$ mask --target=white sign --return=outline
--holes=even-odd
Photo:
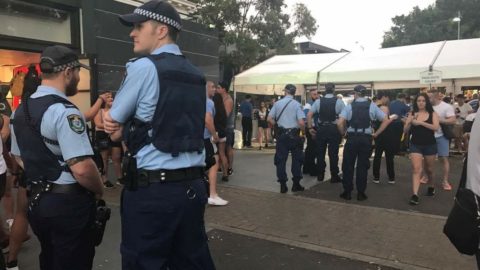
[[[442,72],[440,71],[425,71],[420,73],[420,84],[440,84],[442,81]]]

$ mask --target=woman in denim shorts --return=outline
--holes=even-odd
[[[406,133],[410,130],[410,158],[412,165],[412,172],[413,170],[412,180],[413,194],[410,200],[411,205],[419,205],[418,189],[419,190],[422,171],[423,168],[429,180],[430,185],[427,191],[427,196],[433,196],[435,192],[433,177],[433,169],[435,158],[437,151],[436,140],[433,133],[439,128],[439,120],[438,116],[434,111],[427,94],[421,93],[415,99],[413,106],[413,111],[408,117],[404,129]]]

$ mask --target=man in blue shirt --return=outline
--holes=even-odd
[[[344,192],[339,196],[346,200],[351,200],[351,193],[353,189],[353,178],[356,164],[356,175],[357,201],[363,201],[367,199],[365,192],[367,184],[367,176],[370,165],[369,158],[371,154],[372,142],[372,137],[374,138],[380,134],[387,127],[389,123],[388,117],[372,102],[365,97],[367,90],[363,85],[358,85],[354,88],[355,96],[354,101],[343,109],[339,116],[337,126],[340,133],[347,136],[347,140],[344,148],[342,169],[343,173],[343,184]],[[383,121],[378,130],[374,133],[370,123],[374,120]],[[345,131],[346,122],[349,123]]]
[[[338,116],[342,111],[345,106],[345,103],[334,95],[335,86],[332,82],[325,85],[325,96],[316,101],[313,105],[311,110],[308,114],[308,129],[310,134],[315,137],[317,145],[318,159],[318,172],[317,181],[323,181],[326,167],[325,157],[327,148],[328,146],[328,151],[331,176],[331,183],[336,183],[341,182],[341,178],[339,176],[338,159],[339,145],[341,141],[341,137],[336,126],[337,122]],[[315,113],[319,115],[315,120]]]
[[[245,100],[241,103],[240,108],[240,112],[242,115],[242,130],[243,146],[246,147],[250,148],[251,146],[252,130],[252,122],[253,106],[251,102],[251,97],[250,95],[246,95]]]
[[[127,63],[127,74],[110,111],[104,115],[105,131],[111,134],[112,140],[119,140],[123,134],[121,126],[125,125],[124,139],[131,156],[126,172],[127,181],[122,195],[122,238],[121,249],[123,270],[167,269],[199,269],[210,270],[215,269],[208,247],[204,221],[204,212],[208,197],[207,190],[203,176],[205,163],[204,136],[206,105],[206,84],[204,75],[183,56],[175,42],[182,26],[180,16],[173,6],[164,1],[150,1],[135,9],[133,13],[120,16],[120,21],[127,26],[133,26],[131,33],[135,53],[145,56]]]
[[[281,184],[280,193],[286,193],[288,190],[287,184],[288,178],[286,172],[286,164],[290,151],[292,154],[292,159],[291,170],[293,175],[292,179],[293,183],[292,188],[292,192],[303,191],[304,187],[300,185],[300,181],[303,177],[301,169],[303,161],[303,152],[304,138],[300,136],[300,131],[304,132],[304,120],[305,116],[302,110],[300,103],[296,101],[293,97],[296,91],[296,87],[291,84],[287,84],[285,88],[285,97],[279,101],[275,102],[268,116],[268,120],[273,126],[278,125],[276,133],[277,138],[276,151],[274,159],[274,163],[276,167],[277,181]]]
[[[305,158],[303,168],[303,174],[309,174],[312,176],[318,176],[317,153],[317,144],[314,138],[313,139],[311,135],[308,131],[305,135],[307,140],[307,145],[305,149]],[[312,109],[312,106],[318,98],[318,94],[317,89],[310,89],[310,101],[307,102],[304,107],[304,112],[306,117]],[[314,118],[318,120],[318,114],[314,114]]]
[[[101,197],[103,190],[103,184],[97,167],[91,157],[93,153],[86,130],[85,119],[76,106],[69,102],[66,97],[76,95],[81,65],[78,61],[78,56],[70,49],[59,45],[46,48],[42,53],[40,64],[43,82],[29,98],[24,99],[12,118],[12,153],[17,161],[25,170],[25,175],[30,196],[28,214],[28,220],[41,245],[40,270],[58,270],[65,269],[84,270],[91,269],[95,252],[95,244],[90,230],[94,224],[95,208],[95,196]]]

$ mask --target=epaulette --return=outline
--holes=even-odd
[[[146,56],[142,56],[138,57],[135,57],[128,60],[129,63],[132,63],[140,59],[145,57]]]
[[[77,108],[74,104],[62,103],[65,107],[66,108]]]

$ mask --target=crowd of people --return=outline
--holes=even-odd
[[[342,97],[334,94],[335,85],[328,82],[325,86],[325,92],[320,93],[315,89],[310,90],[310,102],[305,105],[305,112],[300,112],[300,105],[293,97],[295,93],[293,85],[286,85],[285,90],[285,97],[275,103],[269,114],[269,122],[273,125],[277,125],[276,150],[274,164],[277,170],[277,180],[280,184],[280,193],[288,192],[285,166],[288,155],[292,153],[292,191],[303,191],[300,181],[304,176],[298,172],[303,168],[303,174],[315,175],[318,181],[325,181],[325,176],[327,147],[332,183],[342,182],[344,190],[340,197],[347,200],[351,199],[351,194],[355,185],[357,190],[357,200],[367,200],[366,190],[370,158],[373,154],[372,183],[380,184],[380,169],[383,155],[385,155],[386,169],[389,184],[395,184],[395,156],[405,151],[409,153],[412,169],[412,193],[410,204],[419,205],[419,192],[421,184],[427,184],[426,196],[434,196],[438,185],[445,191],[451,191],[449,155],[455,150],[463,153],[468,147],[468,140],[478,103],[476,94],[466,103],[464,94],[459,94],[453,100],[445,97],[442,92],[434,88],[421,90],[419,94],[412,98],[400,92],[392,102],[387,93],[380,93],[372,99],[367,98],[367,89],[360,84],[353,90],[354,98],[350,104],[343,102]],[[341,177],[338,162],[339,145],[345,140],[342,169],[343,177]],[[441,171],[441,182],[437,184],[433,176],[436,171]],[[436,158],[440,161],[441,169],[434,169]],[[356,185],[352,184],[356,169]],[[303,145],[306,137],[306,147]]]

